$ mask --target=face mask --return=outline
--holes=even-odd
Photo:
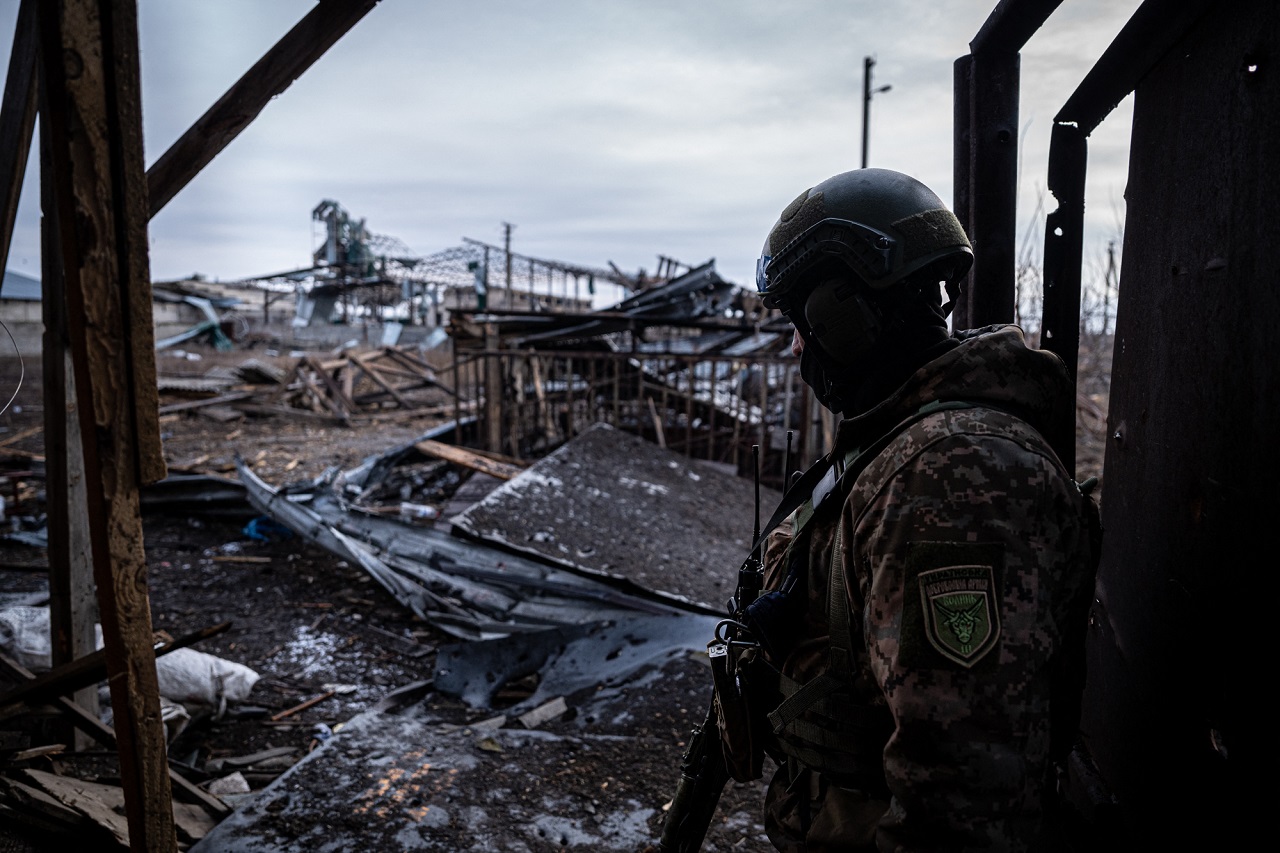
[[[800,370],[801,378],[812,390],[815,396],[823,406],[834,412],[839,413],[843,407],[843,400],[834,383],[828,379],[828,371],[817,353],[819,348],[816,344],[807,342],[801,354]]]

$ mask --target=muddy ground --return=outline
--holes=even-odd
[[[229,629],[196,645],[196,649],[250,667],[261,676],[246,702],[230,706],[218,719],[202,708],[169,748],[183,775],[202,786],[238,770],[254,793],[224,795],[228,802],[242,807],[290,766],[395,690],[433,677],[437,648],[458,641],[416,618],[361,569],[292,536],[273,534],[264,542],[246,531],[257,514],[247,505],[220,505],[210,512],[173,501],[144,501],[144,533],[153,627],[175,637],[229,621]],[[653,712],[626,727],[627,745],[584,751],[576,740],[542,744],[539,759],[548,775],[538,786],[517,787],[509,796],[541,796],[546,785],[582,808],[575,811],[596,834],[573,833],[532,822],[511,808],[490,808],[484,834],[466,835],[474,813],[453,827],[436,827],[438,849],[488,850],[594,848],[610,833],[599,825],[614,803],[631,803],[652,840],[660,834],[662,809],[672,793],[685,740],[704,712],[702,671],[685,669],[680,691],[650,690],[643,703]],[[306,481],[335,465],[344,468],[422,434],[436,422],[418,419],[346,427],[287,417],[249,418],[225,422],[194,413],[162,418],[165,457],[172,471],[202,471],[229,475],[236,455],[250,461],[258,475],[274,486]],[[731,786],[725,795],[723,817],[708,835],[708,849],[769,850],[759,822],[759,786]],[[0,540],[0,592],[38,591],[48,583],[43,549]],[[0,418],[0,441],[43,423],[38,366],[28,363],[17,399]],[[110,755],[94,750],[85,760],[55,755],[23,764],[112,782]],[[503,764],[482,745],[475,754],[493,761],[495,774],[452,787],[449,801],[491,805]],[[249,357],[267,361],[263,352],[221,354],[205,351],[198,362],[160,357],[160,373],[198,373],[221,361],[232,364]],[[41,434],[8,444],[7,470],[40,468]],[[502,710],[474,710],[443,696],[433,704],[459,724],[489,717]],[[22,836],[21,840],[0,838],[0,850],[64,849],[61,840],[48,846],[48,835]],[[278,829],[287,837],[324,818],[315,814],[282,820]],[[314,763],[297,779],[315,787],[332,784]],[[498,703],[514,703],[533,690],[530,684],[514,685]],[[9,506],[10,513],[40,512],[38,497],[30,495],[25,503]],[[288,753],[243,766],[238,758],[287,749]],[[573,729],[573,714],[544,727],[549,731]],[[15,478],[29,492],[44,485],[39,477],[21,478]],[[0,367],[7,388],[16,380],[16,365]],[[326,697],[303,710],[289,711],[317,697]]]
[[[432,678],[438,648],[457,641],[419,620],[360,569],[319,548],[283,534],[254,539],[247,526],[257,515],[248,506],[222,505],[214,512],[169,501],[145,504],[144,530],[153,627],[176,636],[229,621],[229,629],[198,644],[197,649],[250,667],[260,675],[248,701],[229,707],[219,716],[201,712],[171,744],[170,755],[190,780],[205,785],[238,769],[252,793],[227,795],[227,802],[249,809],[255,795],[343,726],[396,690]],[[682,748],[692,725],[705,713],[698,670],[681,664],[635,699],[646,710],[620,732],[624,740],[610,749],[584,749],[572,737],[538,746],[546,778],[513,782],[502,775],[504,764],[477,739],[477,756],[494,764],[491,774],[473,774],[449,791],[453,806],[449,825],[435,827],[439,845],[419,849],[635,849],[604,846],[604,815],[627,803],[653,841],[660,831],[662,809],[673,789]],[[280,416],[226,421],[190,413],[164,417],[162,427],[166,460],[174,470],[196,470],[229,475],[236,454],[246,458],[264,480],[276,486],[309,479],[336,465],[343,468],[423,433],[433,421],[396,419],[351,428]],[[760,820],[760,785],[730,785],[705,849],[769,851]],[[39,433],[1,447],[0,466],[15,474],[6,488],[9,515],[39,514],[40,477],[20,473],[39,469],[43,443]],[[0,592],[36,591],[47,583],[44,553],[38,548],[0,540]],[[516,798],[546,795],[548,787],[581,818],[577,834],[530,821],[519,809],[496,806],[494,789]],[[0,419],[0,441],[43,423],[38,365],[27,363],[22,388]],[[197,360],[160,353],[160,372],[198,375],[220,361],[234,364],[248,357],[270,360],[266,352],[200,353]],[[1101,474],[1102,422],[1083,432],[1078,466],[1083,475]],[[64,849],[56,837],[16,833],[0,838],[0,852]],[[1101,368],[1081,377],[1087,400],[1105,412],[1105,380]],[[436,707],[463,725],[493,715],[441,698]],[[78,761],[51,755],[25,765],[75,773]],[[0,364],[0,381],[10,393],[18,377],[16,363]],[[573,714],[548,725],[548,731],[572,735]],[[99,751],[97,773],[110,782],[110,755]],[[504,700],[514,703],[528,694],[532,685],[514,685]],[[327,784],[311,770],[296,774],[295,784]],[[244,765],[236,760],[268,751],[278,754]],[[304,837],[315,825],[293,827],[294,839]],[[477,807],[484,812],[484,833],[475,829]],[[10,751],[21,744],[11,738],[0,744]]]

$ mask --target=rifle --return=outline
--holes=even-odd
[[[705,722],[694,727],[682,759],[681,772],[658,846],[659,853],[697,853],[700,849],[730,774],[721,733],[720,711],[713,693]],[[715,640],[708,647],[717,691],[734,689],[724,682],[729,679],[728,648],[741,624],[737,618],[759,593],[763,578],[763,566],[760,556],[760,447],[753,445],[753,456],[755,471],[755,525],[752,540],[755,546],[738,571],[737,589],[727,605],[732,618],[723,620],[717,627]],[[746,720],[731,720],[731,726],[741,726]],[[788,432],[788,457],[790,449],[790,432]]]
[[[682,760],[681,773],[658,846],[660,853],[696,853],[701,847],[724,787],[729,778],[720,741],[718,721],[714,700],[710,704],[706,720],[699,726],[694,727]]]

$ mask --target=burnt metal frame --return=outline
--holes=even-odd
[[[1063,0],[1001,0],[970,44],[971,53],[956,60],[954,67],[954,208],[974,246],[975,261],[954,317],[957,327],[973,328],[1014,320],[1017,134],[1020,50]],[[1061,357],[1075,381],[1079,354],[1085,174],[1088,136],[1207,9],[1209,0],[1147,0],[1137,10],[1054,117],[1048,166],[1048,188],[1059,206],[1047,216],[1044,249],[1044,296],[1040,347]],[[1049,437],[1069,471],[1075,467],[1075,412],[1072,406]]]
[[[1040,347],[1060,356],[1075,380],[1079,348],[1082,280],[1085,176],[1087,167],[1087,138],[1123,98],[1127,97],[1208,8],[1208,0],[1146,0],[1137,10],[1054,117],[1048,165],[1048,189],[1059,205],[1046,219],[1044,254],[1044,299]],[[1074,408],[1059,426],[1069,458],[1062,458],[1069,470],[1074,469]]]
[[[1014,318],[1018,109],[1021,49],[1063,0],[1001,0],[970,44],[970,53],[954,63],[954,208],[974,247],[975,262],[964,284],[955,315],[956,328],[975,328],[992,324],[1012,322]]]

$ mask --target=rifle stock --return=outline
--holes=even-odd
[[[719,736],[714,700],[703,724],[694,728],[682,760],[681,773],[658,847],[659,853],[697,853],[701,848],[724,787],[729,778]]]

